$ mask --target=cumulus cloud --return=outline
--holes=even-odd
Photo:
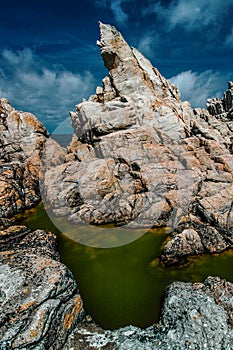
[[[217,25],[223,22],[224,16],[229,10],[231,7],[233,10],[233,5],[232,0],[225,0],[223,5],[222,0],[172,0],[167,6],[163,1],[158,1],[147,7],[142,11],[146,14],[153,12],[157,14],[161,18],[165,19],[167,23],[167,29],[171,30],[178,25],[182,26],[185,30],[190,31],[196,29],[201,29],[210,25]]]
[[[95,1],[98,6],[107,8],[108,7],[110,8],[117,23],[121,25],[127,24],[126,23],[128,19],[128,14],[124,11],[122,7],[123,3],[126,3],[130,1],[130,0],[97,0]]]
[[[230,32],[226,37],[225,42],[225,46],[231,48],[233,48],[233,27],[232,27]]]
[[[61,67],[47,67],[45,63],[29,47],[22,50],[15,52],[11,50],[5,50],[1,53],[0,60],[1,64],[0,75],[0,97],[4,97],[8,99],[12,105],[16,108],[31,112],[38,116],[45,125],[51,129],[62,121],[67,116],[70,109],[74,109],[74,106],[84,97],[88,97],[94,90],[94,76],[89,72],[84,72],[83,74],[73,73]]]
[[[207,70],[203,72],[199,73],[189,70],[180,73],[177,75],[170,78],[171,82],[178,86],[181,93],[182,100],[186,100],[190,102],[193,107],[205,107],[207,98],[216,97],[222,97],[225,90],[226,90],[227,86],[226,82],[230,77],[219,72],[214,72],[211,70]]]

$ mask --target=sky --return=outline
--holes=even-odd
[[[64,120],[69,116],[69,110],[75,110],[75,105],[95,92],[96,85],[101,85],[102,78],[108,74],[95,41],[99,38],[98,21],[114,25],[122,34],[129,44],[137,48],[159,69],[160,73],[178,86],[181,92],[182,100],[188,100],[193,107],[205,107],[206,99],[210,97],[221,97],[227,88],[227,80],[233,80],[233,0],[171,0],[157,1],[147,0],[143,1],[131,0],[78,0],[54,1],[8,0],[1,9],[0,14],[0,97],[6,97],[14,108],[34,113],[51,132]]]

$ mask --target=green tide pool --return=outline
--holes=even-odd
[[[84,303],[86,311],[105,329],[113,329],[127,325],[136,325],[144,328],[158,321],[164,290],[168,284],[174,281],[202,281],[208,276],[218,276],[233,281],[232,267],[233,263],[233,251],[228,251],[220,255],[211,256],[207,255],[190,259],[188,266],[164,269],[160,267],[158,256],[160,255],[162,244],[169,234],[164,230],[152,229],[133,242],[125,245],[113,248],[93,248],[80,244],[69,238],[58,230],[51,221],[42,204],[33,209],[25,212],[21,218],[24,224],[34,229],[41,229],[54,232],[58,238],[58,249],[62,262],[68,266],[77,281]]]

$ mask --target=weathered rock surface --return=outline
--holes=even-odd
[[[39,180],[39,173],[41,161],[42,151],[46,153],[46,159],[54,158],[54,164],[58,164],[58,159],[65,156],[64,150],[53,140],[48,138],[49,136],[47,131],[34,115],[30,113],[18,111],[13,108],[6,99],[2,98],[0,100],[0,192],[0,217],[10,217],[15,214],[38,203],[40,199]]]
[[[164,303],[161,314],[161,318],[158,324],[143,330],[139,328],[131,326],[120,329],[112,332],[108,331],[104,331],[99,327],[91,323],[80,324],[74,331],[68,339],[65,350],[98,349],[143,350],[181,350],[188,349],[197,350],[201,349],[216,350],[231,350],[233,342],[232,316],[233,300],[233,284],[217,277],[208,277],[204,283],[193,283],[175,282],[168,287],[166,291]]]
[[[2,350],[21,349],[35,349],[39,350],[58,349],[62,349],[68,335],[82,318],[84,313],[81,298],[78,292],[77,286],[70,272],[59,260],[58,254],[55,249],[55,235],[39,230],[32,232],[27,228],[23,226],[11,226],[0,231],[0,298],[1,302],[0,309],[0,347]]]
[[[232,319],[233,284],[217,277],[208,277],[204,283],[192,283],[175,282],[169,286],[166,292],[160,323],[161,329],[157,333],[159,345],[159,349],[224,349],[231,349],[233,340]]]
[[[164,265],[173,264],[192,254],[220,252],[233,246],[233,159],[232,150],[233,122],[231,117],[232,99],[232,82],[222,101],[225,114],[217,108],[214,101],[208,101],[209,112],[204,109],[192,109],[189,102],[181,102],[177,88],[164,78],[141,53],[127,44],[122,36],[114,27],[100,23],[101,40],[98,42],[105,65],[109,71],[109,75],[103,79],[103,86],[96,89],[96,95],[77,105],[75,113],[70,112],[75,135],[70,145],[66,162],[46,172],[44,185],[45,195],[57,216],[66,215],[74,223],[84,222],[92,224],[114,223],[131,227],[149,227],[168,226],[172,227],[171,238],[165,247],[161,259]]]
[[[120,33],[112,26],[100,23],[100,30],[101,40],[96,43],[100,47],[105,66],[109,71],[110,78],[112,81],[111,85],[115,88],[116,95],[124,97],[125,94],[127,99],[130,95],[130,100],[138,104],[142,103],[143,107],[145,104],[145,99],[148,104],[153,104],[156,97],[171,97],[179,100],[179,94],[177,88],[165,79],[138,50],[129,46],[125,41]],[[143,96],[140,100],[138,98],[140,94]]]
[[[228,84],[228,88],[224,95],[225,96],[221,99],[216,98],[207,100],[207,108],[210,114],[215,116],[219,116],[217,117],[226,121],[228,120],[226,119],[232,119],[233,117],[233,82],[229,81]]]

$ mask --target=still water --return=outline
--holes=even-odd
[[[186,267],[164,269],[160,267],[158,258],[160,254],[162,245],[168,234],[165,230],[159,229],[150,230],[134,242],[116,248],[92,248],[77,243],[59,231],[50,220],[42,204],[24,214],[23,223],[33,229],[38,228],[54,232],[58,238],[58,248],[62,262],[69,267],[77,281],[87,311],[103,328],[112,329],[127,325],[136,325],[144,328],[158,321],[164,288],[170,283],[177,280],[182,281],[202,281],[208,276],[218,276],[233,281],[232,265],[233,261],[233,251],[228,251],[220,255],[204,256],[192,258]]]

